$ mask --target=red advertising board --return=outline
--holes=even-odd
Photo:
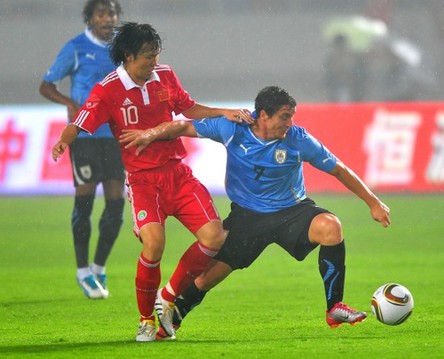
[[[444,191],[444,103],[370,103],[349,105],[329,104],[299,104],[293,121],[308,130],[355,172],[375,191],[424,193]],[[73,183],[68,153],[56,163],[52,161],[50,151],[66,122],[66,109],[62,106],[2,106],[0,110],[0,194],[49,194],[72,193]],[[186,160],[195,174],[213,194],[224,194],[225,161],[226,157],[223,146],[209,140],[193,139],[183,139],[189,155]],[[343,192],[347,191],[339,181],[305,163],[304,168],[307,192]],[[218,106],[251,108],[252,104],[218,104]]]
[[[367,104],[339,105],[335,104],[305,104],[298,106],[294,120],[296,124],[304,127],[358,174],[370,187],[378,191],[399,192],[434,192],[444,190],[444,103],[369,103]],[[304,166],[308,192],[333,191],[347,191],[340,183],[330,176],[321,173],[309,165]]]

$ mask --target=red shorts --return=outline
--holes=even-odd
[[[167,216],[174,216],[187,228],[193,233],[197,232],[203,225],[213,220],[221,220],[213,203],[211,196],[205,186],[194,177],[190,168],[186,165],[179,161],[172,161],[161,168],[151,169],[127,174],[128,195],[131,206],[134,225],[134,233],[139,237],[140,228],[144,225],[150,223],[158,223],[164,225]]]

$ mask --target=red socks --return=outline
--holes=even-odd
[[[172,302],[193,282],[195,278],[201,274],[206,268],[211,259],[216,255],[218,251],[204,246],[198,242],[194,242],[182,256],[174,273],[162,292],[163,299]],[[141,320],[154,319],[153,310],[157,291],[161,282],[160,261],[153,262],[146,259],[141,254],[138,261],[136,278],[135,283],[138,308],[141,315]]]
[[[206,247],[198,242],[194,242],[188,249],[181,258],[176,269],[169,282],[162,291],[162,298],[171,302],[185,290],[194,280],[198,276],[204,271],[212,258],[217,254],[218,250],[213,249]]]
[[[138,308],[141,315],[141,320],[150,319],[154,320],[153,309],[157,290],[160,284],[161,275],[160,270],[160,261],[152,262],[144,258],[141,253],[138,261],[136,278],[135,282],[136,286],[136,292]]]

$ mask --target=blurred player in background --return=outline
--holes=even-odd
[[[136,341],[147,342],[155,340],[157,328],[154,313],[154,304],[157,296],[159,304],[157,309],[161,323],[171,323],[163,328],[170,336],[174,336],[174,330],[171,324],[175,298],[182,293],[207,266],[222,245],[225,237],[221,222],[208,191],[192,174],[191,169],[180,161],[187,155],[180,138],[169,141],[157,142],[141,155],[137,155],[134,148],[127,149],[121,145],[122,156],[127,172],[127,183],[134,223],[134,232],[143,244],[142,251],[138,259],[136,279],[136,291],[140,320]],[[115,64],[120,66],[104,78],[93,90],[73,122],[63,130],[59,142],[55,144],[51,153],[56,161],[82,130],[93,134],[102,123],[109,122],[114,135],[117,139],[125,129],[148,129],[173,120],[172,112],[193,118],[224,116],[233,121],[253,121],[248,110],[213,108],[196,103],[183,88],[173,70],[167,65],[158,64],[162,43],[157,31],[148,24],[126,23],[119,28],[111,46],[111,56]],[[198,238],[183,254],[170,280],[163,290],[159,290],[161,278],[160,264],[165,244],[165,221],[168,216],[174,216]]]
[[[177,300],[172,323],[176,330],[184,316],[203,300],[206,293],[229,275],[232,271],[250,266],[269,244],[276,243],[298,261],[302,261],[311,251],[320,246],[318,261],[319,269],[324,285],[326,301],[326,321],[331,328],[345,323],[354,324],[366,319],[366,313],[354,310],[342,302],[344,290],[345,270],[345,249],[341,222],[334,214],[318,206],[306,195],[302,164],[308,162],[318,169],[334,176],[368,205],[372,218],[386,227],[390,224],[389,209],[363,182],[360,178],[304,129],[293,124],[296,101],[284,90],[274,85],[260,91],[255,100],[255,111],[256,121],[252,124],[230,122],[224,117],[191,121],[178,121],[162,124],[155,128],[144,131],[125,131],[120,140],[128,148],[135,148],[142,157],[156,141],[146,148],[154,140],[171,140],[180,136],[209,138],[223,144],[227,151],[226,190],[231,202],[231,211],[224,223],[224,228],[229,231],[225,243],[208,267]],[[158,338],[165,338],[168,334],[159,329]]]
[[[75,142],[70,145],[70,153],[74,180],[75,192],[74,208],[72,215],[72,228],[77,268],[77,281],[88,298],[107,298],[109,294],[107,284],[107,277],[105,273],[105,265],[119,232],[123,219],[124,195],[124,182],[125,176],[118,143],[113,137],[108,124],[104,124],[93,135],[81,133]],[[87,26],[84,32],[67,42],[44,77],[40,87],[40,93],[49,100],[67,106],[69,122],[73,120],[80,106],[84,104],[93,86],[116,68],[110,58],[109,45],[114,33],[113,28],[118,24],[122,9],[117,0],[88,0],[83,9],[83,19]],[[99,237],[93,263],[89,263],[89,245],[91,234],[91,216],[98,183],[102,183],[105,200],[105,207],[99,222]],[[68,97],[59,91],[56,83],[69,76],[71,80],[71,93]]]

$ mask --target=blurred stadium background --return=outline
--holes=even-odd
[[[122,20],[128,21],[149,22],[157,28],[164,40],[164,49],[160,61],[172,65],[191,94],[200,101],[251,101],[261,87],[271,84],[277,84],[287,89],[301,102],[324,102],[328,100],[323,80],[324,70],[323,64],[328,48],[324,33],[329,22],[338,17],[359,15],[384,21],[390,34],[394,37],[406,39],[421,51],[422,58],[420,70],[428,83],[415,94],[417,99],[443,99],[444,72],[441,60],[444,56],[444,4],[440,0],[212,0],[120,0],[124,12]],[[48,103],[39,95],[37,90],[43,74],[63,44],[83,29],[81,13],[85,0],[0,0],[0,23],[2,55],[0,59],[0,103]],[[368,100],[378,100],[378,77],[376,72],[367,78]]]
[[[164,48],[160,61],[171,65],[178,74],[184,86],[198,102],[251,108],[258,90],[267,85],[278,85],[288,90],[300,104],[294,121],[306,127],[344,160],[377,191],[414,192],[436,192],[444,189],[444,112],[443,108],[444,86],[444,5],[442,0],[213,0],[120,0],[124,12],[122,21],[150,22],[162,35]],[[43,75],[65,42],[83,30],[81,11],[85,0],[0,0],[0,46],[3,52],[0,61],[0,194],[26,194],[73,193],[68,156],[60,163],[54,164],[48,155],[66,120],[65,108],[50,103],[37,92]],[[350,53],[360,58],[360,66],[354,73],[354,86],[349,95],[357,98],[345,100],[363,102],[358,104],[333,104],[326,84],[331,68],[326,62],[339,33],[346,35],[350,48]],[[190,155],[188,160],[197,175],[215,194],[223,193],[224,150],[202,141],[186,140]],[[312,182],[310,172],[307,179],[309,190],[337,192],[317,180]],[[69,80],[60,85],[69,94]],[[335,60],[344,65],[343,57]]]

